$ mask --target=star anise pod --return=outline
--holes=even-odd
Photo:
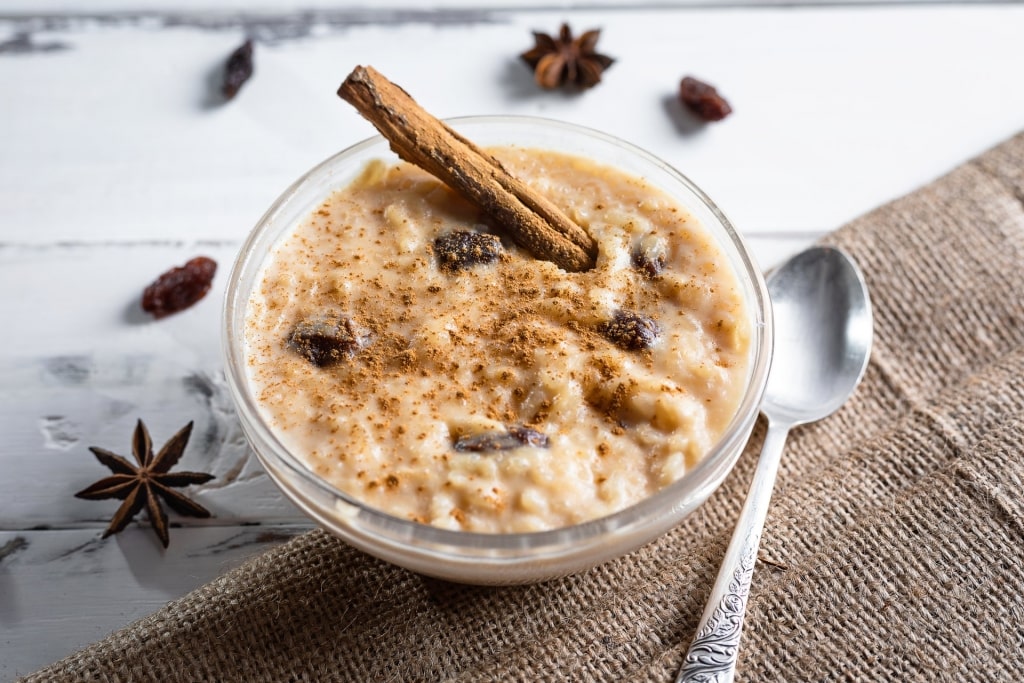
[[[204,483],[214,478],[212,474],[195,472],[168,472],[182,457],[194,424],[189,423],[175,434],[154,457],[149,431],[140,418],[133,435],[132,451],[138,467],[123,457],[98,447],[89,447],[97,459],[114,473],[74,495],[79,498],[94,500],[116,498],[124,501],[101,537],[105,538],[124,529],[137,513],[145,506],[152,526],[165,548],[169,545],[167,516],[159,501],[161,496],[173,510],[183,515],[205,518],[211,516],[208,510],[172,488]]]
[[[536,83],[546,89],[553,89],[564,84],[582,89],[590,88],[600,82],[603,71],[613,65],[614,59],[595,50],[600,33],[597,29],[587,31],[574,40],[568,24],[563,23],[557,38],[541,32],[533,32],[535,47],[519,55],[535,72]]]

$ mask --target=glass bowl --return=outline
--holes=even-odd
[[[752,334],[749,374],[741,403],[724,434],[693,470],[652,496],[608,516],[571,526],[542,532],[493,534],[447,530],[392,516],[367,505],[322,480],[280,443],[255,401],[246,369],[244,325],[250,294],[258,281],[264,260],[279,240],[315,209],[331,191],[347,186],[371,159],[398,160],[382,137],[371,138],[340,152],[309,171],[284,192],[259,221],[241,249],[230,276],[223,313],[223,345],[228,383],[246,437],[271,478],[288,498],[325,529],[367,553],[422,574],[463,583],[484,584],[514,584],[540,581],[574,573],[627,553],[665,533],[703,503],[729,472],[743,449],[755,421],[766,382],[772,347],[772,317],[765,283],[744,242],[713,202],[681,173],[649,153],[609,135],[575,125],[536,117],[459,117],[446,123],[481,146],[512,144],[561,151],[622,169],[677,198],[715,239],[736,273],[749,311]]]

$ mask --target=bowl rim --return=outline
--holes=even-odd
[[[743,397],[724,432],[698,464],[675,481],[635,503],[604,516],[564,527],[532,532],[480,532],[447,529],[399,517],[368,504],[339,489],[317,475],[283,445],[265,421],[249,387],[245,358],[244,325],[235,329],[239,309],[243,319],[252,289],[241,289],[242,275],[255,266],[257,275],[266,257],[255,252],[254,248],[288,204],[308,182],[367,149],[387,143],[379,133],[340,150],[301,175],[271,205],[247,235],[232,266],[223,301],[221,345],[227,383],[245,433],[254,452],[265,467],[280,466],[326,495],[357,510],[359,515],[388,530],[393,540],[414,540],[432,545],[432,553],[452,552],[454,557],[465,558],[459,551],[530,551],[529,559],[543,558],[545,549],[555,555],[584,539],[594,539],[653,520],[676,506],[684,507],[705,488],[698,505],[721,483],[743,451],[737,441],[747,439],[765,391],[774,341],[771,304],[764,278],[746,242],[715,203],[695,183],[669,163],[628,141],[586,126],[543,117],[519,115],[476,115],[447,118],[443,121],[454,128],[479,125],[536,125],[581,135],[618,148],[661,170],[692,193],[719,223],[739,257],[743,269],[734,273],[741,284],[748,281],[755,297],[750,303],[753,316],[752,342],[756,344]],[[263,453],[253,441],[255,436],[272,451]],[[286,231],[280,230],[270,244],[276,244]],[[294,494],[279,486],[288,498]],[[272,455],[275,463],[267,463],[267,455]]]

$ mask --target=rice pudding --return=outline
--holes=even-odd
[[[489,229],[477,210],[423,170],[407,164],[371,163],[352,185],[334,193],[278,243],[264,264],[246,311],[245,341],[248,377],[261,411],[283,445],[333,486],[391,515],[446,528],[496,533],[549,530],[610,514],[640,500],[682,476],[702,458],[728,426],[743,396],[751,365],[751,316],[731,264],[698,222],[671,197],[620,171],[561,153],[516,147],[488,149],[508,170],[551,200],[598,241],[600,254],[593,270],[571,274],[534,257]]]

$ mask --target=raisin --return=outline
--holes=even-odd
[[[652,346],[660,333],[660,328],[654,320],[646,316],[633,312],[620,310],[616,312],[611,320],[600,323],[596,329],[599,333],[620,348],[633,351],[647,349]]]
[[[349,318],[341,315],[332,314],[302,320],[294,328],[288,339],[289,346],[311,363],[319,367],[327,366],[354,355],[365,343],[367,335]]]
[[[533,447],[544,448],[548,447],[548,438],[545,434],[524,426],[512,426],[508,431],[524,445]]]
[[[227,100],[233,99],[242,86],[253,75],[253,44],[251,40],[247,40],[230,55],[226,63],[222,88],[222,94]]]
[[[438,260],[439,267],[444,270],[454,272],[478,265],[491,263],[498,259],[502,252],[502,246],[499,238],[493,235],[467,231],[454,231],[434,239],[434,250]]]
[[[188,308],[203,298],[210,288],[217,266],[215,261],[207,257],[199,256],[190,260],[182,266],[173,268],[162,274],[144,290],[141,305],[142,309],[158,319]]]
[[[454,443],[455,450],[466,452],[479,452],[508,450],[525,446],[540,448],[545,448],[549,445],[547,436],[540,432],[524,426],[512,426],[505,432],[485,432],[477,434],[461,436]]]
[[[646,235],[640,241],[632,253],[632,266],[650,278],[655,278],[663,271],[665,263],[667,249],[663,239],[654,235]]]
[[[717,121],[723,119],[732,112],[730,105],[717,91],[714,87],[695,78],[688,76],[681,79],[679,96],[682,103],[699,118],[705,121]]]

